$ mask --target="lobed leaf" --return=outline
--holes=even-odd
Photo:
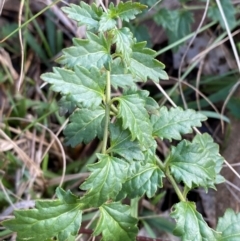
[[[193,143],[197,143],[198,144],[208,153],[208,157],[215,162],[215,176],[211,178],[212,179],[208,181],[208,183],[207,187],[216,189],[215,188],[215,184],[219,184],[225,181],[224,177],[220,174],[220,172],[222,168],[224,163],[224,159],[219,153],[219,148],[218,144],[215,143],[210,135],[206,134],[202,134],[204,135],[198,135],[194,138]]]
[[[69,70],[61,68],[53,68],[53,73],[46,73],[40,76],[42,79],[48,83],[52,84],[52,89],[57,92],[60,92],[65,95],[70,95],[77,103],[81,103],[85,107],[95,107],[99,106],[102,101],[104,97],[104,93],[105,83],[104,75],[101,75],[100,71],[95,68],[91,68],[90,71],[84,68],[79,66],[75,66],[74,71]]]
[[[107,11],[107,13],[103,13],[103,15],[101,17],[99,24],[99,30],[100,32],[104,32],[112,29],[116,26],[116,20],[112,18],[111,13],[110,15]]]
[[[88,143],[93,140],[97,135],[99,139],[102,139],[104,126],[105,111],[103,108],[99,107],[95,109],[86,109],[84,108],[76,111],[70,118],[70,123],[69,123],[64,131],[66,145],[70,145],[73,147],[83,142]]]
[[[87,39],[79,39],[77,38],[73,39],[73,42],[74,46],[67,48],[62,51],[63,55],[59,58],[57,60],[58,63],[65,65],[70,68],[74,68],[77,64],[78,65],[82,66],[88,69],[91,67],[96,67],[100,69],[104,66],[104,67],[108,68],[109,64],[111,60],[110,50],[110,46],[103,34],[99,34],[99,36],[96,35],[88,31],[87,35]]]
[[[158,103],[151,97],[146,97],[145,100],[146,101],[145,106],[146,109],[150,115],[155,115],[159,116],[159,110],[160,108]]]
[[[122,56],[124,62],[128,64],[130,62],[130,58],[132,51],[133,39],[133,35],[130,30],[129,28],[123,27],[125,28],[118,29],[114,29],[112,33],[113,35],[113,43],[117,44],[116,45],[116,53],[120,53]]]
[[[132,74],[128,73],[127,67],[126,69],[124,65],[120,58],[117,58],[113,60],[111,68],[111,83],[113,87],[117,89],[119,87],[123,88],[124,90],[129,88],[130,87],[135,87],[136,85],[135,83],[137,80],[133,78]]]
[[[178,182],[183,181],[191,189],[194,185],[199,186],[206,188],[210,187],[214,184],[219,171],[219,167],[216,160],[219,160],[218,145],[213,143],[212,139],[207,133],[202,135],[196,135],[192,143],[188,141],[184,140],[179,143],[176,147],[172,147],[171,153],[168,162],[170,169],[172,174]],[[209,144],[212,147],[208,147]],[[207,142],[204,141],[207,139]]]
[[[99,207],[108,200],[112,199],[114,200],[117,195],[122,187],[122,183],[126,180],[128,164],[121,159],[104,154],[98,154],[98,158],[100,161],[92,165],[89,165],[89,169],[92,173],[84,183],[80,187],[84,190],[88,190],[88,192],[83,196],[81,200],[85,207]]]
[[[124,21],[130,22],[128,21],[134,19],[136,15],[142,12],[142,10],[146,9],[148,7],[138,2],[127,1],[129,2],[120,2],[115,8],[114,5],[109,5],[109,11],[110,15],[114,18],[118,18],[118,17]]]
[[[123,130],[122,128],[122,124],[119,120],[118,122],[110,125],[110,146],[107,152],[117,154],[125,159],[130,162],[133,160],[143,161],[144,157],[139,144],[137,141],[131,141],[131,133],[127,130]]]
[[[77,21],[79,26],[84,25],[86,25],[89,30],[93,30],[98,31],[100,18],[103,12],[102,9],[97,7],[96,4],[93,3],[91,6],[82,1],[81,0],[80,5],[70,4],[70,7],[62,7],[62,10],[67,14],[69,18],[74,20]]]
[[[180,10],[182,11],[177,10],[173,10],[172,12],[171,10],[172,21],[174,28],[167,29],[167,33],[169,40],[170,43],[173,43],[177,41],[182,38],[191,33],[191,25],[193,22],[193,13],[187,10]]]
[[[147,81],[148,78],[158,83],[159,79],[164,79],[164,80],[168,79],[168,77],[167,73],[163,70],[165,67],[165,65],[159,61],[154,58],[156,52],[150,49],[146,48],[145,49],[146,42],[138,42],[140,43],[135,43],[132,48],[132,54],[131,56],[129,70],[133,73],[131,74],[135,75],[143,81]]]
[[[233,3],[230,1],[220,1],[222,6],[223,11],[225,15],[229,28],[232,29],[236,26],[237,23],[235,15],[235,9]],[[218,21],[223,29],[226,29],[224,21],[220,12],[217,4],[213,4],[209,7],[208,12],[208,17],[212,18],[213,20]]]
[[[174,231],[174,235],[181,237],[181,241],[188,241],[192,240],[197,241],[215,241],[219,240],[215,237],[217,236],[214,232],[207,224],[204,220],[201,214],[197,212],[195,205],[195,203],[191,202],[181,202],[176,204],[175,204],[173,208],[174,210],[171,214],[172,218],[176,219],[177,225]]]
[[[117,118],[122,118],[123,128],[125,129],[129,129],[131,133],[132,137],[132,140],[138,139],[141,145],[142,145],[147,148],[148,147],[152,145],[154,140],[152,136],[152,127],[149,120],[148,114],[145,108],[145,103],[143,99],[136,94],[132,94],[128,95],[124,95],[120,97],[116,98],[116,99],[119,103],[119,107],[118,105],[119,110]]]
[[[58,200],[44,201],[36,201],[35,208],[30,210],[18,210],[14,211],[15,219],[8,220],[3,222],[4,226],[17,233],[18,240],[22,240],[43,241],[49,238],[57,237],[59,241],[65,241],[69,238],[77,235],[81,224],[82,216],[82,212],[80,209],[81,205],[78,198],[71,193],[58,188],[56,193],[59,199]]]
[[[63,116],[68,113],[71,114],[73,113],[77,106],[77,102],[75,100],[72,96],[73,95],[67,94],[69,95],[62,96],[62,98],[58,101],[59,111],[60,116]]]
[[[137,234],[138,230],[137,225],[137,219],[133,218],[130,214],[130,208],[127,206],[120,203],[108,203],[110,204],[105,204],[100,207],[100,217],[94,232],[94,235],[99,235],[101,232],[103,237],[102,241],[111,241],[113,240],[116,241],[132,241],[136,239]]]
[[[163,28],[171,31],[175,31],[175,22],[173,17],[174,15],[172,10],[169,10],[165,8],[161,8],[153,18],[157,25],[161,25]]]
[[[169,40],[170,43],[173,43],[184,37],[190,33],[191,31],[191,25],[193,21],[193,15],[190,11],[186,10],[168,10],[163,8],[158,11],[158,13],[154,16],[154,20],[158,25],[162,25],[166,30]]]
[[[217,226],[216,231],[221,233],[221,237],[217,240],[220,241],[235,241],[240,240],[240,213],[236,213],[231,209],[227,209],[223,217],[219,218],[219,220]]]
[[[164,105],[160,110],[160,116],[154,116],[154,114],[151,118],[151,122],[153,126],[153,135],[156,136],[160,137],[162,139],[166,138],[167,139],[171,141],[172,141],[172,139],[178,140],[182,139],[181,135],[184,134],[192,133],[192,127],[197,127],[201,126],[201,121],[205,121],[207,118],[203,115],[195,111],[190,109],[184,110],[180,107],[172,108],[171,107],[169,111]]]
[[[130,172],[126,181],[123,185],[123,188],[119,197],[128,195],[127,196],[130,198],[141,197],[146,193],[147,197],[150,198],[154,196],[158,188],[158,187],[162,187],[162,178],[164,177],[164,173],[161,170],[156,163],[152,162],[143,163],[141,162],[133,162],[135,163],[131,163],[131,167]]]

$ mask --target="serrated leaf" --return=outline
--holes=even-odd
[[[99,139],[102,139],[104,126],[105,111],[103,108],[99,107],[95,109],[81,109],[76,111],[70,118],[70,123],[69,123],[64,131],[66,145],[70,145],[73,147],[83,142],[88,143],[93,140],[97,135]]]
[[[116,25],[116,20],[112,18],[111,14],[110,14],[107,12],[108,13],[104,13],[101,17],[99,24],[99,29],[100,33],[101,31],[103,32],[113,29]]]
[[[71,114],[72,114],[75,109],[76,109],[77,105],[77,103],[73,97],[69,94],[69,95],[64,96],[58,101],[59,111],[60,116],[63,116],[68,113]]]
[[[236,25],[235,9],[232,2],[229,0],[221,0],[220,3],[221,1],[222,8],[226,18],[228,25],[230,29],[233,29]],[[220,12],[217,4],[214,4],[210,6],[208,10],[208,17],[211,18],[216,21],[220,22],[221,27],[224,29],[226,29],[225,24],[223,20],[222,16]]]
[[[182,139],[181,135],[184,134],[192,133],[192,127],[200,127],[201,125],[201,121],[205,121],[207,118],[203,115],[202,114],[190,109],[184,110],[183,109],[179,107],[173,108],[173,107],[168,110],[164,105],[160,110],[160,116],[152,116],[151,118],[151,122],[153,126],[153,135],[156,136],[160,137],[162,139],[166,138],[167,139],[171,141],[172,141],[172,139],[178,140]]]
[[[100,217],[94,232],[94,235],[99,235],[101,232],[103,237],[102,241],[132,241],[136,239],[137,234],[138,230],[137,225],[137,219],[133,218],[130,214],[130,210],[129,206],[123,205],[119,203],[108,203],[110,204],[105,204],[100,207]]]
[[[217,226],[216,231],[221,233],[221,237],[217,240],[220,241],[236,241],[240,240],[240,213],[236,213],[231,209],[227,209],[223,217],[219,218],[219,220]]]
[[[197,143],[198,144],[208,153],[208,157],[215,162],[215,177],[212,177],[211,180],[208,181],[208,185],[205,187],[214,188],[215,188],[215,184],[217,184],[221,183],[225,181],[224,177],[220,174],[220,172],[222,168],[224,163],[224,159],[219,153],[219,148],[218,144],[215,143],[210,135],[206,134],[202,134],[204,135],[198,135],[194,138],[193,143]]]
[[[191,31],[191,25],[193,21],[193,17],[191,12],[186,10],[169,10],[165,8],[161,8],[158,12],[154,17],[154,21],[159,25],[160,25],[165,29],[168,36],[169,42],[170,44],[173,43],[189,34]],[[177,50],[178,47],[175,47],[174,50]]]
[[[126,181],[123,185],[123,188],[121,192],[126,194],[129,198],[142,197],[146,192],[146,196],[150,198],[154,196],[156,192],[159,187],[162,187],[162,179],[164,176],[164,174],[160,169],[156,163],[152,162],[145,163],[143,162],[135,162],[131,164],[130,174],[129,172],[128,176],[129,176]]]
[[[116,53],[120,53],[122,55],[123,61],[129,64],[130,60],[130,57],[132,52],[133,36],[129,28],[123,27],[125,28],[118,29],[114,29],[113,32],[113,43],[117,44],[116,45]]]
[[[178,11],[178,16],[177,25],[175,30],[177,30],[177,34],[176,35],[177,39],[175,40],[178,40],[183,37],[184,37],[190,33],[191,33],[191,25],[193,22],[193,15],[191,11],[185,10],[181,10],[183,11]]]
[[[48,83],[52,84],[52,89],[57,92],[60,92],[65,95],[69,95],[70,94],[75,101],[82,104],[85,107],[95,107],[99,106],[102,101],[104,97],[105,79],[104,75],[101,75],[99,70],[95,68],[90,69],[90,71],[84,68],[79,66],[75,66],[74,71],[69,70],[61,68],[53,68],[53,73],[46,73],[40,76],[42,79]]]
[[[118,17],[127,22],[130,20],[134,19],[136,15],[142,12],[142,10],[146,9],[148,7],[138,2],[127,1],[129,2],[121,2],[115,7],[112,5],[109,6],[109,11],[111,15],[111,16],[116,18]]]
[[[127,89],[127,88],[136,86],[135,81],[137,81],[137,80],[133,78],[132,74],[128,73],[128,71],[125,67],[123,62],[122,62],[120,58],[117,58],[113,60],[111,68],[111,83],[113,87],[117,89],[119,87],[124,88],[122,89]]]
[[[147,42],[139,42],[141,43],[136,43],[133,45],[132,52],[129,69],[132,73],[132,74],[137,76],[138,77],[143,81],[147,81],[148,78],[158,83],[159,79],[168,79],[168,77],[167,73],[163,70],[165,67],[165,65],[159,61],[154,58],[156,52],[150,49],[146,48],[145,49],[146,43]]]
[[[176,147],[172,147],[171,153],[169,159],[169,163],[170,169],[172,174],[178,182],[183,181],[190,189],[194,185],[203,187],[208,188],[210,183],[214,182],[217,174],[215,170],[216,166],[216,160],[217,156],[215,155],[218,151],[218,146],[216,145],[211,147],[211,151],[208,147],[209,143],[204,142],[205,137],[208,136],[208,140],[212,138],[207,134],[202,135],[196,135],[192,143],[188,141],[184,140],[179,143]],[[213,155],[210,151],[214,152]],[[201,144],[199,143],[201,139]]]
[[[109,153],[113,153],[117,154],[121,156],[128,161],[136,160],[141,161],[145,158],[142,152],[138,142],[136,141],[131,141],[131,133],[127,130],[123,130],[122,128],[122,124],[119,120],[118,122],[111,125],[110,126],[110,148],[106,151]]]
[[[96,67],[100,69],[104,66],[108,66],[111,60],[110,49],[110,47],[105,38],[103,34],[99,34],[99,36],[96,35],[88,31],[87,35],[87,39],[82,39],[74,38],[73,41],[74,46],[73,46],[62,50],[63,54],[59,59],[58,57],[57,62],[71,68],[74,68],[74,66],[79,65],[89,69],[90,65]]]
[[[165,8],[161,8],[153,18],[157,25],[161,25],[164,29],[167,29],[171,31],[175,31],[175,25],[174,12]]]
[[[197,212],[195,205],[195,203],[189,202],[181,202],[176,204],[175,204],[173,208],[174,210],[171,214],[172,218],[176,219],[177,223],[177,225],[174,231],[174,234],[180,237],[182,241],[217,241],[216,236],[214,232],[207,224],[204,220],[201,214]]]
[[[143,99],[141,98],[136,94],[131,94],[133,95],[124,95],[120,97],[116,98],[119,103],[118,109],[119,108],[118,118],[122,118],[123,128],[126,129],[128,128],[130,131],[132,136],[132,140],[138,139],[140,143],[141,144],[145,146],[146,148],[152,145],[153,144],[152,131],[152,127],[150,123],[148,114],[145,108],[145,103]]]
[[[146,100],[145,107],[150,115],[159,115],[159,110],[160,108],[158,103],[151,97],[146,97],[145,100]]]
[[[82,217],[82,213],[80,209],[81,205],[78,198],[69,192],[66,192],[59,188],[57,188],[57,195],[60,200],[44,201],[36,201],[35,208],[30,210],[16,210],[14,213],[15,219],[8,220],[2,223],[4,226],[17,233],[18,239],[21,240],[44,241],[44,240],[52,237],[57,236],[59,241],[67,241],[69,237],[77,235],[81,224]]]
[[[74,20],[77,21],[79,26],[84,25],[86,25],[89,30],[93,30],[97,31],[99,27],[99,24],[100,18],[103,12],[102,9],[97,7],[96,4],[93,3],[91,6],[82,1],[81,0],[80,5],[70,4],[70,7],[63,7],[62,10],[67,14],[69,18]]]
[[[89,178],[81,185],[81,189],[88,191],[81,200],[83,204],[87,207],[98,207],[108,200],[113,199],[117,196],[122,187],[122,183],[125,181],[127,173],[128,164],[122,160],[118,158],[103,154],[97,154],[100,161],[92,165],[88,166],[90,171],[92,172]]]

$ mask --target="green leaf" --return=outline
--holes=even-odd
[[[89,30],[93,30],[98,31],[100,18],[103,12],[102,9],[97,7],[96,4],[93,3],[91,6],[82,1],[81,0],[80,5],[70,4],[70,7],[63,7],[62,9],[68,16],[70,18],[76,21],[77,21],[79,26],[84,25],[86,25]]]
[[[157,25],[161,25],[163,28],[171,31],[175,31],[176,26],[175,25],[174,17],[175,13],[171,10],[169,10],[165,8],[161,8],[158,12],[153,18]]]
[[[170,170],[172,174],[178,182],[183,181],[187,186],[187,187],[191,188],[195,185],[197,186],[201,186],[205,188],[212,187],[221,168],[219,168],[219,164],[216,163],[219,161],[218,149],[218,145],[214,143],[211,137],[207,134],[202,135],[196,135],[192,143],[188,141],[184,140],[179,143],[176,147],[172,147],[171,153],[168,160],[168,165],[170,166]],[[220,166],[223,164],[221,162]]]
[[[236,14],[235,9],[231,1],[229,0],[221,0],[220,3],[221,1],[222,8],[226,18],[229,28],[232,29],[236,26],[237,22],[236,21],[235,12]],[[226,29],[222,16],[217,5],[218,4],[214,4],[210,6],[208,10],[208,17],[209,17],[216,21],[220,22],[221,27],[224,29]]]
[[[82,104],[84,108],[85,107],[95,107],[99,106],[102,101],[104,97],[105,79],[104,75],[101,75],[99,70],[95,68],[90,69],[90,71],[80,66],[76,66],[73,71],[61,68],[53,68],[53,73],[46,73],[40,76],[43,80],[51,84],[52,84],[52,89],[57,92],[60,92],[65,95],[69,95],[70,94],[75,101]]]
[[[236,213],[231,209],[227,209],[223,217],[219,218],[219,220],[217,226],[216,231],[221,233],[221,237],[217,240],[220,241],[235,241],[240,240],[240,213]]]
[[[151,124],[150,123],[148,114],[145,108],[145,103],[143,99],[136,94],[133,94],[129,95],[124,95],[120,97],[116,98],[116,99],[119,103],[118,109],[119,108],[118,118],[122,118],[123,126],[124,129],[129,129],[131,133],[132,137],[132,140],[138,139],[140,143],[141,144],[145,146],[147,148],[152,145],[153,145],[152,128]]]
[[[100,207],[100,217],[94,232],[94,235],[99,235],[101,232],[103,237],[102,241],[131,241],[136,240],[137,232],[138,232],[137,223],[137,219],[133,218],[130,214],[130,210],[129,206],[123,205],[119,203],[108,203],[110,204],[105,204]]]
[[[219,184],[225,181],[224,177],[220,174],[220,172],[222,168],[224,163],[224,159],[219,153],[219,148],[218,144],[215,143],[210,135],[206,134],[202,134],[204,135],[198,135],[194,138],[193,142],[199,144],[204,150],[205,148],[206,153],[208,153],[208,157],[215,162],[215,179],[213,176],[208,182],[207,188],[208,187],[216,189],[215,188],[215,184]]]
[[[150,198],[154,196],[158,188],[158,187],[162,187],[162,178],[164,177],[164,173],[163,173],[155,162],[151,160],[152,161],[146,162],[148,163],[138,162],[131,163],[131,168],[128,175],[127,181],[123,184],[122,194],[122,196],[124,192],[129,198],[142,197],[146,192],[146,196]]]
[[[108,66],[111,59],[110,51],[110,47],[105,38],[103,34],[98,34],[101,36],[98,36],[88,31],[87,35],[87,39],[79,39],[77,38],[73,39],[73,42],[74,46],[67,48],[62,51],[63,55],[59,58],[58,57],[57,62],[71,68],[74,68],[74,66],[79,65],[89,69],[90,65],[96,67],[100,69],[104,66]]]
[[[124,3],[122,2],[121,2],[115,7],[112,5],[109,6],[109,12],[113,18],[117,18],[118,17],[122,19],[123,21],[130,22],[128,21],[134,19],[136,15],[142,12],[142,10],[146,9],[148,7],[138,2],[136,2],[129,1]]]
[[[110,143],[110,148],[106,151],[109,153],[114,153],[119,155],[126,159],[128,161],[136,160],[141,161],[144,159],[144,156],[137,141],[131,141],[131,133],[127,130],[123,130],[122,128],[122,124],[119,120],[118,122],[110,125],[110,138],[111,142]]]
[[[146,42],[139,42],[141,43],[136,43],[133,45],[132,52],[129,69],[132,73],[132,74],[138,76],[141,80],[145,81],[149,78],[154,81],[157,82],[161,79],[168,79],[168,75],[167,74],[163,69],[165,68],[164,64],[154,58],[156,52],[150,49],[146,48],[145,49]]]
[[[116,53],[120,53],[122,55],[123,61],[129,64],[132,51],[133,40],[133,36],[129,28],[123,27],[125,28],[118,29],[114,29],[113,32],[113,43],[117,44],[116,45]]]
[[[111,68],[111,83],[113,87],[117,89],[119,87],[123,88],[124,89],[131,87],[135,87],[136,86],[135,81],[137,80],[133,78],[132,74],[128,73],[127,70],[128,72],[127,68],[125,68],[124,64],[121,60],[120,58],[117,58],[113,60]]]
[[[99,139],[102,139],[104,126],[105,111],[103,108],[99,107],[95,109],[81,109],[76,111],[70,118],[70,125],[69,123],[64,131],[66,145],[70,145],[73,147],[83,142],[88,143],[93,140],[97,135]]]
[[[103,13],[103,15],[101,17],[99,24],[100,24],[99,29],[100,33],[101,31],[103,32],[113,29],[116,25],[116,20],[112,18],[112,16],[108,13]]]
[[[77,103],[70,94],[65,96],[64,96],[58,101],[59,111],[60,116],[63,116],[68,113],[71,114],[72,114],[75,109],[76,109],[77,105]]]
[[[118,158],[103,154],[97,154],[100,161],[94,164],[88,166],[90,171],[92,172],[89,178],[81,185],[81,189],[88,191],[81,200],[83,204],[87,207],[98,207],[108,200],[113,199],[117,196],[122,187],[122,183],[125,181],[127,173],[128,164],[122,160]]]
[[[176,40],[178,40],[183,37],[184,37],[190,33],[191,33],[191,24],[192,24],[194,20],[193,21],[193,16],[192,12],[191,12],[187,10],[181,10],[183,11],[178,11],[178,16],[177,14],[178,20],[176,21],[177,25],[175,30],[178,32],[175,32],[176,34],[177,39]],[[175,42],[175,40],[173,41]]]
[[[178,140],[182,139],[181,135],[184,134],[192,133],[192,127],[200,127],[201,125],[201,121],[205,121],[207,118],[203,115],[195,111],[190,109],[184,110],[183,109],[179,107],[167,109],[164,105],[160,110],[160,116],[152,116],[151,118],[151,122],[153,126],[153,135],[156,136],[160,137],[162,139],[166,138],[167,139],[171,141],[172,141],[172,139]]]
[[[175,204],[173,208],[174,210],[171,214],[172,219],[173,218],[177,220],[177,225],[174,231],[174,234],[180,237],[182,241],[217,241],[214,231],[210,228],[204,220],[201,214],[197,212],[195,205],[195,203],[189,202],[182,202]]]
[[[2,223],[4,226],[17,233],[18,239],[21,240],[44,241],[45,240],[52,237],[57,236],[59,241],[66,241],[72,236],[76,236],[80,227],[82,218],[82,211],[80,210],[80,206],[79,199],[68,191],[68,192],[63,191],[62,189],[58,188],[56,192],[59,200],[43,201],[36,201],[35,208],[30,210],[18,210],[14,211],[15,219],[8,220]]]
[[[191,31],[191,25],[193,21],[193,16],[191,12],[187,10],[169,10],[165,8],[161,8],[158,12],[154,17],[154,21],[158,24],[156,25],[161,25],[163,28],[167,30],[167,32],[169,39],[169,43],[173,43],[189,34]]]
[[[145,100],[146,102],[145,107],[150,115],[159,115],[159,109],[160,109],[159,105],[154,99],[150,97],[146,97]]]

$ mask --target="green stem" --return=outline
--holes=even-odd
[[[185,184],[184,188],[183,193],[184,198],[187,199],[187,195],[190,190]]]
[[[157,163],[160,168],[164,173],[165,170],[165,164],[160,160],[158,156],[155,155],[155,157],[157,161]]]
[[[118,112],[118,110],[112,103],[111,105],[111,109],[117,116]]]
[[[105,123],[104,132],[103,141],[102,152],[103,154],[106,153],[107,148],[108,134],[108,130],[110,118],[110,114],[111,96],[111,86],[110,75],[110,71],[107,71],[106,89],[105,98],[106,98],[105,101],[106,105],[105,110]]]
[[[171,174],[170,174],[169,170],[166,170],[165,174],[172,185],[180,201],[181,201],[185,202],[186,200],[178,186],[175,180]]]
[[[139,198],[134,198],[132,199],[131,200],[131,205],[130,203],[131,209],[131,213],[132,217],[137,218],[138,218],[138,206]]]

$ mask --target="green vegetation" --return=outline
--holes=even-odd
[[[16,84],[17,79],[11,61],[2,65],[0,71],[1,83],[11,106],[11,111],[7,111],[3,106],[3,120],[0,127],[1,172],[0,181],[0,203],[5,207],[8,202],[15,208],[15,203],[21,202],[18,196],[34,199],[42,198],[35,202],[35,208],[31,202],[22,210],[14,210],[14,217],[2,222],[4,230],[0,232],[0,238],[9,237],[13,232],[17,232],[17,240],[47,241],[51,240],[68,241],[81,240],[83,233],[106,241],[121,241],[148,240],[138,234],[142,226],[152,238],[156,238],[155,228],[174,235],[185,241],[191,240],[234,241],[240,237],[240,214],[228,208],[223,216],[219,218],[216,227],[211,227],[189,196],[196,188],[202,188],[207,192],[226,180],[220,173],[225,161],[219,152],[219,147],[211,135],[207,133],[201,134],[199,130],[209,117],[229,122],[223,111],[219,112],[215,105],[224,102],[222,110],[226,107],[239,118],[239,97],[230,98],[228,103],[229,91],[237,86],[237,70],[229,71],[217,80],[230,80],[216,83],[216,76],[204,76],[196,88],[192,88],[193,82],[191,78],[187,84],[190,88],[183,87],[185,78],[190,75],[199,62],[190,63],[182,74],[180,65],[177,84],[171,84],[164,64],[156,58],[169,49],[177,52],[184,40],[192,38],[191,27],[195,17],[191,12],[205,7],[188,5],[188,1],[180,1],[180,8],[173,10],[160,7],[159,3],[151,0],[135,2],[128,1],[115,4],[111,2],[106,9],[103,4],[88,4],[82,1],[78,5],[72,4],[61,9],[70,19],[77,22],[78,26],[86,27],[84,38],[73,37],[71,46],[63,49],[61,56],[57,55],[63,47],[65,35],[72,35],[67,31],[63,32],[56,28],[53,20],[53,15],[48,9],[59,1],[56,1],[35,15],[29,7],[29,1],[25,5],[25,23],[19,28],[15,24],[5,26],[0,32],[3,41],[0,56],[8,56],[6,50],[16,56],[23,49],[22,57],[26,60],[23,70],[24,82]],[[203,31],[219,22],[223,32],[213,44],[217,44],[227,35],[225,29],[233,30],[239,23],[235,17],[236,10],[230,1],[222,2],[222,7],[228,21],[227,27],[217,4],[211,1],[208,10],[208,17],[214,21],[198,30]],[[150,42],[141,41],[146,37],[146,29],[140,24],[150,18],[158,25],[164,27],[168,40],[168,46],[162,49],[152,50]],[[41,63],[41,69],[47,70],[40,78],[51,87],[52,92],[35,81],[27,73],[33,52],[37,54]],[[169,214],[170,219],[157,214],[157,206],[165,197],[170,185],[177,197],[171,207]],[[18,37],[15,33],[21,29],[24,38],[22,46],[14,43]],[[43,11],[47,16],[44,20],[44,31],[36,18]],[[22,88],[18,95],[9,89],[14,83]],[[30,152],[26,151],[24,144],[30,141],[35,142]],[[21,172],[21,178],[13,186],[13,181],[17,172]],[[48,60],[57,56],[56,61],[61,67],[51,67],[55,64]],[[171,86],[164,91],[158,83]],[[37,94],[35,99],[30,98],[34,88]],[[202,90],[208,96],[199,99]],[[166,98],[172,103],[173,107],[166,105]],[[156,92],[154,85],[161,89],[161,93]],[[65,150],[63,148],[61,130],[63,134]],[[159,143],[163,143],[164,150],[160,150]],[[25,28],[29,22],[33,29]],[[152,12],[147,10],[147,4],[151,7]],[[21,190],[13,194],[14,188]],[[33,155],[34,147],[39,150]],[[37,33],[39,38],[35,38],[33,32]],[[209,106],[213,107],[215,112],[209,110]],[[56,194],[53,200],[48,199]],[[141,206],[144,201],[146,206]]]

